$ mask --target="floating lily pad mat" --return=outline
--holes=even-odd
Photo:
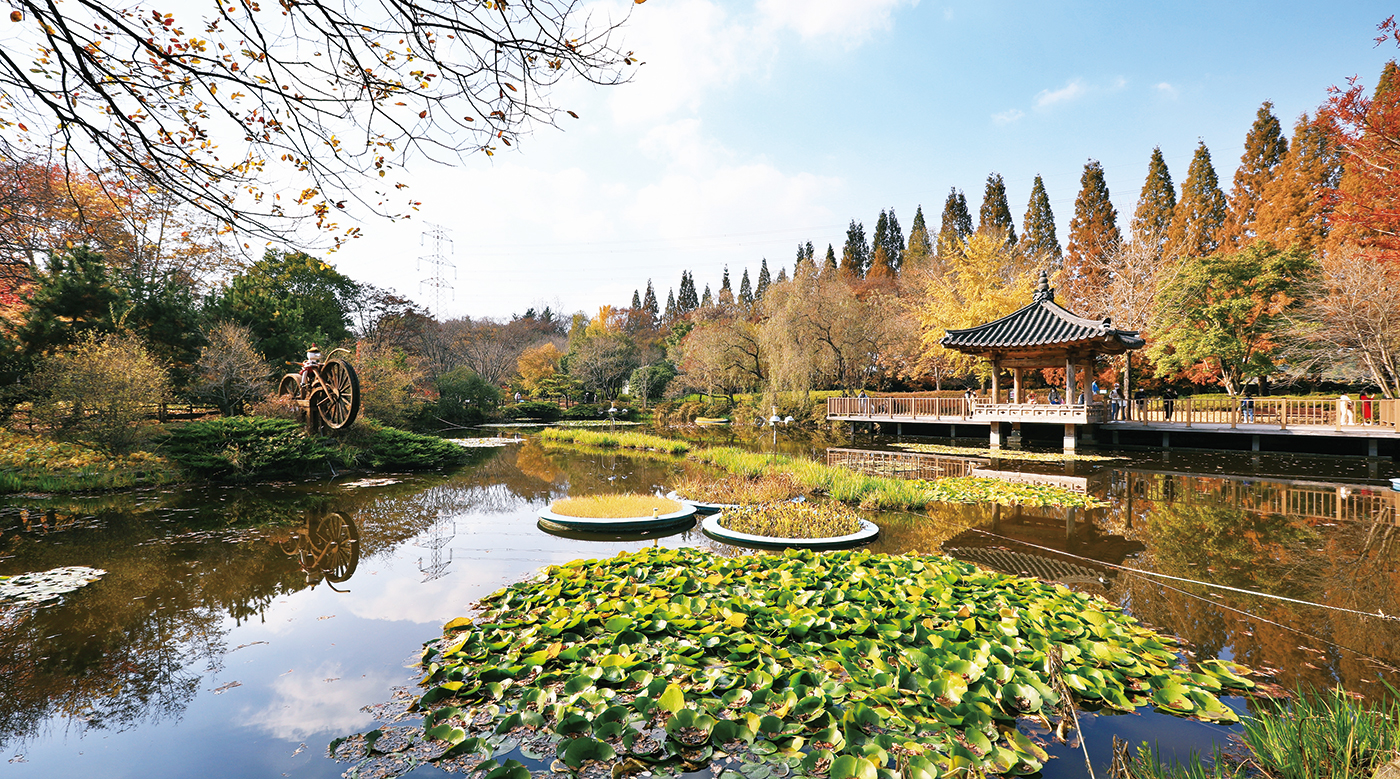
[[[725,557],[694,549],[657,549],[546,568],[539,579],[509,587],[484,599],[480,619],[453,619],[423,653],[425,691],[413,706],[424,714],[423,731],[390,740],[419,751],[396,757],[380,740],[391,728],[332,743],[331,753],[375,771],[434,755],[454,770],[482,770],[495,779],[528,779],[530,769],[505,756],[514,750],[555,770],[618,775],[642,771],[694,770],[721,756],[772,769],[767,775],[821,775],[833,779],[931,779],[961,768],[1017,774],[1037,772],[1048,755],[1016,725],[1020,717],[1049,721],[1064,704],[1125,711],[1148,705],[1170,713],[1222,721],[1237,719],[1214,695],[1224,688],[1250,689],[1243,666],[1208,660],[1193,671],[1180,662],[1173,639],[1155,634],[1109,603],[1056,585],[989,572],[944,557],[878,555],[863,551]],[[1051,669],[1058,661],[1064,667],[1060,685]]]
[[[59,597],[94,582],[106,574],[105,570],[80,566],[68,566],[41,572],[26,573],[13,576],[0,576],[0,603],[16,603],[20,605],[36,605]]]

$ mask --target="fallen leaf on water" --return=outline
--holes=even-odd
[[[327,616],[322,616],[318,617],[318,621],[320,620],[324,620],[332,618],[333,618],[337,615],[325,615]]]
[[[237,681],[233,681],[212,690],[213,694],[219,695],[233,688],[242,686],[241,682]]]

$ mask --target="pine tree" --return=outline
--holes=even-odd
[[[814,248],[811,241],[807,241],[805,245],[804,257],[807,262],[812,263],[814,268]]]
[[[645,295],[642,300],[642,307],[649,315],[654,327],[660,313],[658,302],[651,279],[648,279]]]
[[[984,194],[984,198],[979,211],[979,221],[977,232],[984,235],[1000,234],[1004,236],[1009,246],[1014,246],[1017,241],[1012,216],[1010,211],[1003,179],[1000,174],[995,172],[988,175]]]
[[[1288,143],[1278,119],[1272,112],[1272,102],[1266,101],[1259,108],[1254,122],[1246,137],[1241,163],[1234,176],[1228,207],[1227,217],[1217,236],[1220,245],[1232,248],[1241,248],[1255,238],[1257,213],[1262,200],[1263,190],[1276,173],[1287,151]]]
[[[693,279],[693,275],[687,271],[683,271],[678,300],[678,310],[681,314],[685,314],[695,310],[699,306],[699,302],[696,291]]]
[[[1130,225],[1132,240],[1147,245],[1155,256],[1162,256],[1176,206],[1176,194],[1168,167],[1159,147],[1155,147],[1150,158],[1148,172]]]
[[[829,243],[824,262],[821,274],[822,278],[834,278],[838,271],[837,261],[834,252],[833,246]],[[793,277],[796,278],[796,272]]]
[[[937,251],[940,256],[949,250],[944,247],[954,247],[973,232],[972,220],[964,194],[955,188],[951,188],[942,212]]]
[[[1335,134],[1331,120],[1321,115],[1312,120],[1304,113],[1296,122],[1287,153],[1275,174],[1264,187],[1255,223],[1256,236],[1281,248],[1298,247],[1309,254],[1321,248],[1329,233],[1328,218],[1331,210],[1328,192],[1339,185],[1342,167],[1340,154],[1334,140]]]
[[[677,303],[674,288],[668,288],[668,299],[665,310],[665,321],[668,323],[675,321],[678,316]]]
[[[642,306],[641,298],[638,290],[634,290],[630,307],[633,311],[637,311],[641,310]]]
[[[1023,221],[1023,238],[1020,244],[1020,249],[1026,256],[1050,270],[1057,269],[1063,264],[1063,252],[1057,237],[1056,228],[1050,202],[1041,177],[1037,175],[1034,180],[1031,195]]]
[[[785,267],[780,267],[779,272],[774,282],[778,284],[784,283],[788,281],[788,279]]]
[[[815,266],[806,266],[806,255],[804,246],[800,241],[797,246],[796,258],[794,264],[794,276],[817,272]]]
[[[771,283],[770,275],[766,260],[766,256],[762,260],[757,282],[754,291],[755,298],[760,301],[766,293]]]
[[[872,254],[870,264],[866,267],[867,272],[874,269],[874,259],[873,254],[874,250],[887,246],[889,242],[889,218],[886,210],[881,210],[877,218],[875,229],[871,237],[871,250]]]
[[[884,245],[890,260],[891,267],[896,274],[901,270],[904,258],[904,236],[894,208],[890,207],[888,216],[887,239]]]
[[[1070,233],[1065,255],[1066,292],[1073,301],[1083,301],[1099,291],[1108,283],[1104,269],[1104,258],[1117,248],[1121,240],[1121,235],[1116,223],[1116,211],[1112,204],[1101,164],[1096,160],[1089,160],[1081,177],[1081,189],[1075,201],[1075,212],[1070,224]]]
[[[854,279],[863,278],[869,266],[870,256],[870,248],[865,235],[863,224],[852,219],[849,226],[841,260],[841,275]]]
[[[901,271],[906,267],[918,267],[924,264],[932,254],[933,248],[922,211],[921,204],[916,208],[916,214],[912,224],[906,249],[901,260]]]
[[[740,304],[747,308],[752,308],[755,301],[755,296],[753,292],[747,268],[745,268],[743,272],[739,289],[738,300]]]
[[[721,286],[718,295],[718,303],[728,305],[734,303],[734,294],[731,286],[729,272],[726,264],[724,268]]]
[[[1206,145],[1201,141],[1192,159],[1168,233],[1166,252],[1170,257],[1189,257],[1210,255],[1219,247],[1217,236],[1227,214],[1226,199],[1218,184],[1218,180]]]
[[[700,301],[701,308],[711,306],[713,302],[713,298],[710,287],[707,283]]]

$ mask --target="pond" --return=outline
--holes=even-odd
[[[0,575],[78,565],[107,570],[105,577],[39,609],[0,611],[0,755],[6,776],[189,776],[194,769],[229,777],[337,777],[350,766],[326,757],[331,739],[374,727],[378,705],[413,690],[420,646],[484,596],[547,565],[657,545],[705,547],[726,554],[743,554],[690,530],[659,538],[613,539],[552,535],[536,526],[537,511],[566,494],[664,490],[693,465],[676,461],[548,450],[533,442],[475,451],[473,463],[451,475],[341,479],[240,488],[179,487],[88,498],[13,496],[0,501]],[[956,506],[876,518],[885,530],[871,549],[887,553],[942,551],[985,567],[1056,580],[1120,603],[1146,623],[1187,640],[1199,655],[1232,658],[1268,672],[1283,687],[1341,685],[1369,695],[1400,679],[1400,621],[1374,614],[1400,615],[1396,498],[1382,480],[1398,474],[1390,461],[1175,453],[1131,454],[1105,461],[982,465],[1020,477],[1057,480],[1111,501],[1110,508],[1088,512]],[[1101,777],[1114,737],[1161,742],[1167,754],[1207,750],[1232,729],[1143,711],[1128,716],[1083,715],[1084,742]],[[767,431],[748,446],[821,456],[831,442]],[[1087,776],[1080,749],[1051,744],[1045,777]],[[1248,702],[1232,697],[1226,702],[1243,712]],[[444,773],[422,766],[413,777]]]

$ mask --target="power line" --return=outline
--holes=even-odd
[[[420,281],[420,294],[426,285],[430,290],[433,300],[433,313],[440,321],[443,317],[443,294],[446,290],[450,300],[454,295],[454,285],[446,279],[445,271],[451,270],[453,280],[457,279],[455,264],[446,258],[453,253],[453,242],[447,235],[447,228],[431,223],[425,223],[428,228],[420,234],[420,246],[429,247],[429,253],[419,257],[418,268],[421,272],[424,262],[430,266],[432,276]]]

